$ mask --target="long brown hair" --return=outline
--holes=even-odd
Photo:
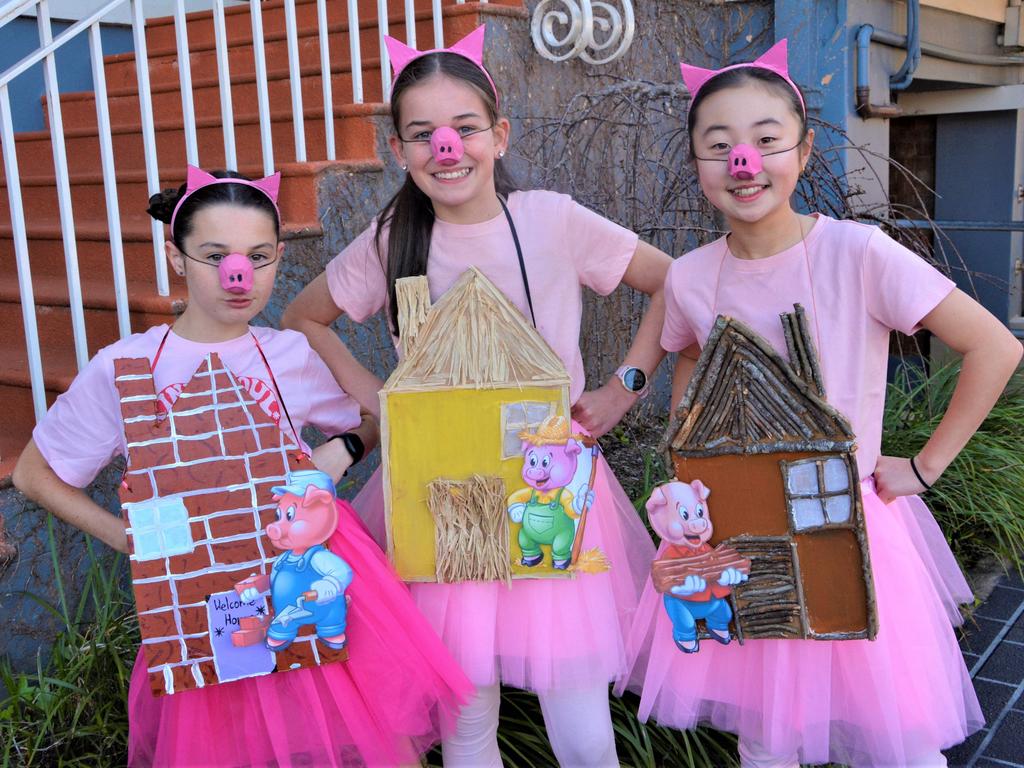
[[[419,189],[408,172],[403,184],[378,215],[375,245],[388,285],[387,315],[392,334],[399,336],[395,283],[401,278],[426,274],[430,243],[435,216],[430,198]],[[391,99],[391,114],[395,132],[399,132],[402,94],[408,89],[439,73],[464,82],[475,90],[485,105],[488,117],[493,125],[499,120],[498,98],[486,76],[475,64],[457,54],[438,52],[419,57],[407,65],[394,83]],[[515,185],[500,159],[495,159],[494,181],[497,194],[504,196],[515,190]],[[386,250],[382,240],[382,233],[385,228],[389,229]]]

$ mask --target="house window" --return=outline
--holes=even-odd
[[[193,552],[194,546],[187,510],[181,498],[167,498],[125,505],[134,542],[134,558],[138,561],[146,561]]]
[[[785,484],[785,494],[793,531],[797,532],[832,525],[844,525],[850,523],[853,508],[852,479],[849,465],[843,457],[829,456],[789,462],[785,461],[780,462]]]
[[[554,414],[556,404],[552,402],[523,401],[502,404],[501,416],[503,441],[502,446],[502,460],[520,457],[522,453],[522,442],[518,434],[524,430],[535,430],[545,419]]]

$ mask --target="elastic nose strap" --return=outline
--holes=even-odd
[[[219,263],[218,268],[221,285],[224,290],[234,293],[246,293],[252,289],[254,281],[254,269],[249,258],[241,253],[230,253]]]
[[[734,147],[729,155],[729,173],[733,178],[743,180],[751,179],[763,169],[761,154],[753,146],[746,144],[739,144]]]
[[[464,146],[461,137],[457,131],[448,126],[443,126],[434,130],[431,136],[430,145],[434,160],[441,165],[454,165],[461,161],[464,153]]]

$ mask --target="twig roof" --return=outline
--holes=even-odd
[[[688,387],[670,427],[668,436],[672,450],[683,455],[698,456],[769,453],[788,451],[844,451],[853,449],[855,439],[848,421],[818,394],[818,387],[803,378],[755,331],[734,318],[719,316],[703,349]],[[800,346],[814,354],[813,342],[807,337],[805,324],[790,324],[801,335]]]
[[[496,286],[474,267],[470,267],[447,293],[431,308],[418,332],[414,349],[398,365],[382,388],[383,392],[429,390],[449,388],[495,388],[569,385],[570,379],[562,361],[524,316]]]

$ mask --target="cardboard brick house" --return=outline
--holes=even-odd
[[[523,524],[508,518],[507,495],[523,486],[523,433],[535,433],[547,420],[562,417],[563,426],[570,420],[569,376],[561,360],[514,304],[477,269],[471,268],[432,306],[425,278],[406,278],[397,287],[403,358],[380,391],[383,483],[388,553],[400,576],[407,581],[453,581],[573,576],[574,569],[555,570],[551,548],[542,544],[543,561],[532,568],[524,565],[518,536]],[[594,441],[582,439],[583,450],[571,486],[575,494],[592,480]],[[597,552],[580,552],[578,535],[572,558],[573,567],[597,557]]]
[[[826,402],[816,352],[808,333],[802,307],[796,305],[794,313],[782,316],[790,363],[783,359],[762,337],[738,320],[719,315],[704,347],[688,387],[670,427],[668,456],[675,478],[686,483],[699,478],[710,490],[715,529],[710,544],[726,543],[753,563],[748,581],[733,589],[735,628],[740,639],[760,637],[834,639],[874,638],[877,628],[874,593],[855,455],[855,437],[847,420]]]
[[[334,651],[317,644],[313,627],[305,626],[291,648],[274,654],[261,642],[273,612],[268,599],[242,602],[234,586],[252,574],[269,574],[277,554],[262,529],[276,514],[271,488],[284,482],[289,471],[311,468],[291,437],[281,430],[215,355],[207,356],[167,414],[159,413],[149,359],[118,359],[114,364],[128,451],[128,466],[121,490],[122,512],[128,523],[131,574],[150,684],[155,694],[164,694],[348,658],[346,650]]]

